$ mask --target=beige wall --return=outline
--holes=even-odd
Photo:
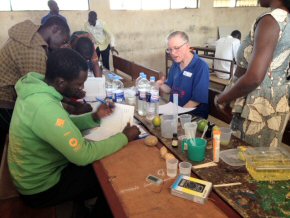
[[[91,0],[91,10],[95,10],[98,13],[98,17],[106,22],[114,34],[116,39],[116,47],[119,51],[121,56],[157,70],[165,71],[164,49],[166,48],[165,39],[166,35],[174,30],[182,30],[188,33],[192,45],[203,45],[211,38],[217,39],[217,30],[219,26],[234,26],[242,32],[242,38],[247,34],[254,19],[265,10],[259,7],[245,8],[212,8],[213,0],[200,0],[201,4],[199,9],[188,9],[155,11],[111,11],[109,8],[109,0]],[[36,23],[39,23],[42,16],[46,15],[48,11],[39,11],[35,12],[0,12],[0,46],[7,40],[8,36],[7,32],[10,27],[15,24],[26,19],[30,19]],[[80,30],[87,19],[87,11],[60,11],[67,19],[72,31]]]

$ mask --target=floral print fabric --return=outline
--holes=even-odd
[[[252,26],[249,34],[243,42],[238,52],[237,64],[238,66],[246,69],[252,56],[255,31],[257,25],[261,18],[267,15],[271,15],[277,22],[280,28],[279,39],[266,75],[262,83],[253,91],[246,96],[236,100],[233,106],[234,117],[232,121],[232,128],[240,133],[241,139],[242,139],[254,146],[278,146],[281,141],[282,136],[289,117],[289,104],[290,82],[287,78],[287,70],[289,66],[290,54],[290,14],[281,9],[276,9],[258,17]]]

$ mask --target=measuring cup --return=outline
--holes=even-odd
[[[161,118],[161,136],[165,138],[169,138],[172,139],[173,135],[174,127],[175,126],[174,123],[174,115],[162,115]]]
[[[197,126],[197,123],[196,122],[193,122],[189,123],[185,123],[184,126],[185,134],[187,139],[191,139],[195,138]]]

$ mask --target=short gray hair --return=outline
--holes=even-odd
[[[189,42],[189,38],[187,34],[185,32],[181,31],[175,31],[171,33],[166,37],[166,42],[167,44],[169,40],[174,37],[179,36],[184,40],[184,41]]]

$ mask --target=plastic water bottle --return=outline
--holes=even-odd
[[[114,77],[114,79],[112,83],[112,89],[113,97],[113,101],[117,103],[125,103],[124,92],[124,86],[122,82],[121,82],[119,78]]]
[[[142,76],[142,79],[140,79],[137,85],[137,88],[139,95],[137,102],[138,101],[137,107],[138,105],[138,114],[141,116],[145,116],[147,108],[146,109],[147,104],[146,99],[146,93],[149,91],[150,85],[149,81],[146,79],[146,75],[144,73]]]
[[[136,79],[135,84],[135,86],[136,88],[139,82],[142,78],[143,77],[141,76],[146,74],[144,72],[140,72],[139,75],[140,76]]]
[[[154,77],[150,77],[150,88],[148,93],[147,94],[146,98],[147,104],[147,108],[146,119],[149,120],[153,120],[155,116],[159,115],[158,114],[159,98],[159,88],[156,84],[155,81],[155,77],[153,76]]]
[[[106,79],[105,85],[106,91],[106,96],[107,98],[112,100],[113,94],[112,81],[113,83],[113,75],[111,74],[107,74]]]
[[[138,106],[139,92],[137,87],[139,82],[142,78],[142,76],[144,73],[145,72],[140,72],[139,75],[140,76],[136,79],[135,84],[135,89],[136,97],[136,101],[135,104],[137,108]]]

